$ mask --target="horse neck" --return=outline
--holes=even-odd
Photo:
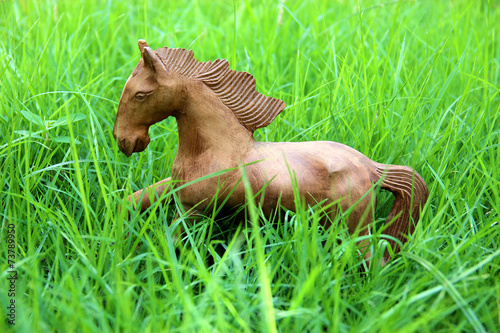
[[[178,129],[179,141],[178,155],[185,157],[197,157],[209,150],[214,151],[237,158],[237,155],[242,155],[254,140],[251,132],[241,125],[231,110],[226,106],[222,102],[216,94],[203,83],[199,81],[195,81],[187,86],[188,96],[183,108],[175,114]]]

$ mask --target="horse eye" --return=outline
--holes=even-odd
[[[137,92],[134,97],[136,99],[140,101],[142,101],[151,93],[149,92]]]

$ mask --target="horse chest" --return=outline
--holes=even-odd
[[[178,181],[177,186],[181,186],[187,183],[193,183],[179,190],[178,195],[180,200],[185,207],[192,207],[196,206],[198,210],[202,210],[208,206],[213,197],[217,197],[219,202],[224,199],[231,190],[238,182],[240,175],[239,170],[231,170],[216,176],[209,176],[222,170],[231,169],[237,167],[236,163],[223,162],[219,160],[214,160],[207,158],[176,158],[172,167],[172,174],[174,179]]]

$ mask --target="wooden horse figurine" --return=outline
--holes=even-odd
[[[221,202],[226,199],[225,207],[237,207],[245,202],[245,190],[242,180],[241,165],[254,193],[265,187],[257,201],[265,215],[269,216],[278,204],[289,210],[295,210],[293,185],[298,186],[302,200],[309,205],[322,204],[331,218],[340,211],[351,210],[346,222],[351,233],[368,234],[375,200],[374,184],[378,182],[381,187],[393,193],[396,198],[386,222],[392,222],[384,231],[404,243],[418,221],[420,212],[428,197],[428,189],[422,177],[410,167],[376,163],[354,149],[340,143],[323,141],[294,143],[280,142],[258,142],[253,137],[254,131],[271,123],[285,107],[285,102],[255,92],[255,79],[248,73],[231,70],[227,60],[201,62],[195,59],[192,51],[165,47],[153,51],[144,40],[139,40],[141,59],[126,83],[120,100],[113,133],[120,150],[127,156],[144,150],[150,142],[148,131],[150,126],[170,116],[176,117],[179,139],[178,151],[172,167],[172,176],[146,189],[156,194],[156,199],[171,186],[179,186],[221,170],[233,169],[226,173],[194,183],[178,191],[178,197],[186,210],[196,214],[202,213],[217,194]],[[128,198],[143,211],[151,205],[150,196],[139,191]],[[389,241],[395,252],[399,251],[397,243]],[[389,259],[386,251],[384,261]]]

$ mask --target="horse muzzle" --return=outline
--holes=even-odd
[[[125,138],[122,139],[116,138],[117,143],[120,150],[123,153],[128,157],[129,157],[135,152],[141,152],[145,150],[148,145],[150,141],[150,137],[146,135],[145,137],[136,137],[135,139],[129,140]]]

